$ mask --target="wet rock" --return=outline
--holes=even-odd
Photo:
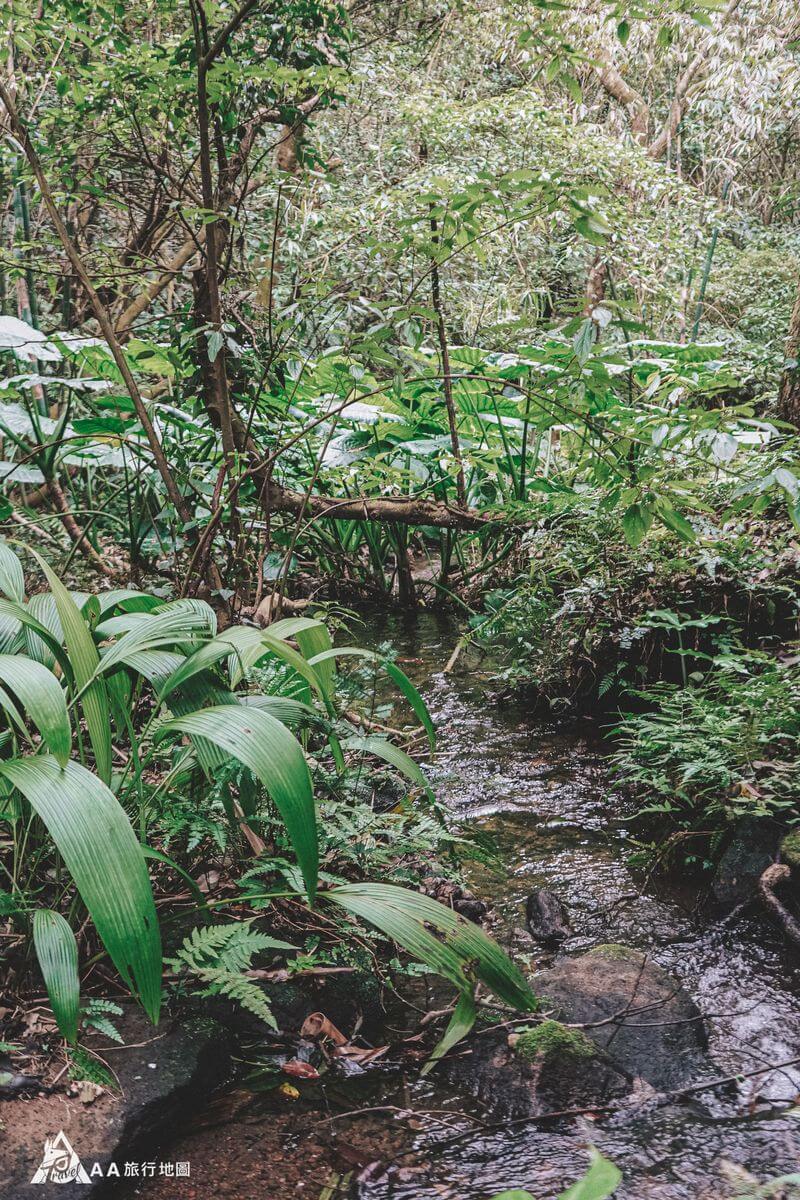
[[[570,921],[568,912],[564,904],[555,893],[544,889],[537,889],[529,894],[526,901],[526,925],[532,936],[544,946],[555,947],[570,936]]]
[[[156,1030],[137,1013],[132,1012],[120,1023],[126,1046],[105,1046],[101,1052],[119,1079],[121,1091],[94,1093],[91,1104],[82,1093],[74,1097],[60,1093],[6,1102],[3,1107],[3,1153],[0,1162],[0,1194],[6,1200],[41,1200],[49,1195],[72,1194],[72,1186],[34,1185],[30,1182],[43,1157],[45,1139],[53,1139],[62,1129],[90,1177],[90,1184],[78,1187],[82,1197],[101,1196],[105,1186],[112,1195],[119,1180],[113,1177],[106,1182],[99,1174],[92,1175],[93,1164],[99,1163],[104,1176],[111,1161],[118,1164],[121,1177],[125,1160],[141,1158],[152,1159],[159,1142],[209,1099],[212,1092],[231,1077],[230,1045],[224,1030],[212,1020],[194,1020]]]
[[[713,897],[721,904],[734,905],[743,903],[755,897],[758,881],[764,870],[774,861],[778,844],[778,829],[772,822],[748,817],[738,822],[733,836],[721,859],[712,884]]]
[[[642,1078],[660,1091],[678,1088],[710,1074],[714,1070],[706,1055],[706,1036],[699,1010],[678,981],[636,949],[618,945],[605,945],[563,962],[534,978],[533,985],[543,1004],[552,1006],[557,1017],[569,1023],[585,1025],[588,1037],[610,1056],[617,1068],[629,1076]],[[607,1024],[595,1024],[612,1017],[619,1018]]]
[[[488,911],[488,906],[482,901],[460,886],[443,877],[429,877],[422,881],[420,890],[425,894],[445,905],[466,918],[477,923],[481,921]]]
[[[439,1070],[449,1082],[478,1097],[497,1118],[514,1119],[577,1108],[588,1108],[625,1095],[630,1091],[631,1081],[595,1043],[578,1030],[572,1030],[553,1020],[546,1020],[509,1039],[506,1030],[483,1030],[469,1038],[453,1056],[443,1061]]]

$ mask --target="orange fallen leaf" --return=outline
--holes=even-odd
[[[283,1073],[299,1079],[316,1080],[320,1078],[319,1073],[315,1067],[309,1063],[296,1059],[292,1059],[283,1064],[282,1069]]]

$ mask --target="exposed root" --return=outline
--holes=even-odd
[[[789,880],[791,876],[791,869],[786,864],[772,864],[764,871],[759,880],[758,887],[759,896],[763,904],[784,931],[786,935],[795,945],[800,946],[800,924],[778,897],[775,889]]]

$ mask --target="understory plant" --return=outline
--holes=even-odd
[[[49,590],[27,595],[22,566],[12,547],[0,542],[0,671],[2,822],[2,912],[23,955],[30,937],[61,1034],[75,1044],[81,1019],[80,962],[88,951],[108,955],[123,983],[157,1022],[162,1002],[161,939],[149,868],[167,871],[191,889],[199,925],[169,961],[173,973],[191,975],[207,994],[224,994],[271,1021],[267,1006],[244,975],[255,953],[291,953],[293,946],[256,927],[218,921],[228,901],[210,906],[194,878],[167,850],[163,831],[170,828],[178,848],[206,835],[211,812],[219,826],[215,843],[228,847],[227,869],[243,877],[234,905],[247,901],[260,916],[287,897],[312,917],[319,910],[370,924],[455,986],[461,996],[460,1015],[474,1011],[472,995],[479,981],[513,1007],[531,1011],[536,1003],[521,973],[482,931],[436,901],[403,887],[347,878],[321,868],[319,818],[314,786],[324,777],[328,791],[375,761],[404,778],[408,804],[430,804],[430,788],[418,766],[402,748],[338,710],[337,663],[352,657],[386,671],[433,746],[434,728],[421,696],[397,664],[353,646],[333,646],[328,625],[311,615],[276,621],[265,629],[243,624],[218,631],[215,613],[203,600],[168,600],[134,589],[71,593],[43,559],[34,555]],[[170,807],[179,798],[184,826],[169,825]],[[196,824],[185,818],[194,804]]]
[[[703,671],[694,672],[687,685],[663,682],[631,693],[641,710],[627,713],[614,730],[616,745],[614,760],[620,779],[642,800],[639,814],[665,823],[688,861],[702,861],[741,817],[770,818],[792,825],[800,816],[797,797],[800,792],[800,673],[797,656],[790,652],[781,657],[739,648],[714,656]]]

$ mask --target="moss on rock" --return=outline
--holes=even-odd
[[[780,844],[780,853],[782,861],[786,864],[794,871],[800,871],[800,828],[791,831],[783,838]]]
[[[601,956],[610,959],[615,959],[629,962],[634,961],[638,963],[643,959],[643,952],[632,947],[622,944],[609,943],[600,945],[587,952],[591,955]]]
[[[597,1047],[582,1031],[570,1029],[556,1020],[548,1019],[519,1035],[514,1047],[515,1056],[527,1062],[533,1062],[541,1058],[549,1058],[553,1056],[585,1059],[596,1057],[598,1053]]]

